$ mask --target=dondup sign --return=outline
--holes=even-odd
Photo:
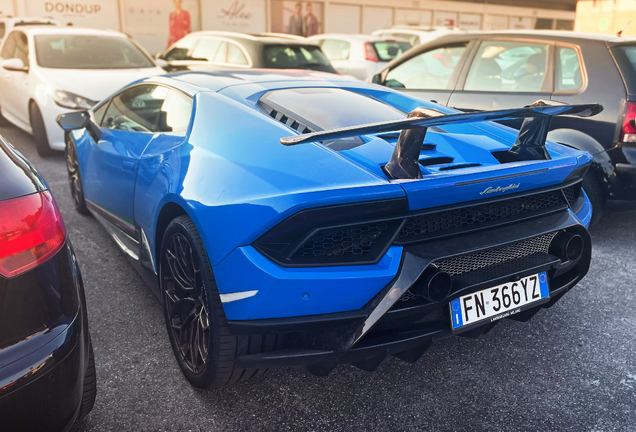
[[[26,0],[26,11],[28,16],[49,16],[58,20],[62,25],[66,25],[70,24],[77,27],[84,27],[100,29],[110,29],[119,30],[120,26],[118,13],[118,4],[117,0],[81,0],[77,1],[51,0]]]

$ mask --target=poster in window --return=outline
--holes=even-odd
[[[203,30],[217,30],[250,33],[262,33],[266,31],[266,0],[201,0],[202,16],[202,26]]]
[[[305,2],[272,0],[270,6],[271,14],[270,18],[271,26],[271,31],[277,33],[284,33],[293,35],[306,37],[318,34],[323,33],[324,7],[322,2]]]

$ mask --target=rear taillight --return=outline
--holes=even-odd
[[[375,49],[371,43],[367,42],[366,41],[364,45],[365,53],[365,59],[369,61],[378,62],[378,58]]]
[[[636,142],[636,103],[632,102],[627,102],[626,111],[621,134],[620,142]]]
[[[58,252],[64,244],[66,236],[65,229],[59,210],[50,192],[46,191],[39,193],[33,194],[0,202],[0,274],[6,277],[12,277],[28,271],[50,258]]]

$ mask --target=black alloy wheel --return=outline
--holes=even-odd
[[[171,338],[175,343],[181,361],[194,375],[202,372],[208,359],[210,340],[210,323],[206,295],[201,276],[200,265],[189,241],[183,234],[175,233],[170,237],[162,257],[163,300],[168,328]]]
[[[67,135],[66,140],[66,160],[68,177],[71,194],[73,199],[75,208],[79,213],[87,215],[90,214],[85,201],[80,170],[79,163],[76,150],[75,145],[70,135]]]
[[[263,374],[267,369],[245,369],[234,366],[236,358],[242,355],[257,354],[282,348],[286,338],[281,335],[264,335],[236,336],[230,332],[210,262],[203,242],[192,220],[186,215],[175,218],[169,224],[161,239],[161,250],[158,257],[159,267],[159,277],[165,322],[171,345],[177,361],[184,375],[192,385],[199,388],[222,387]]]
[[[50,146],[43,118],[40,110],[36,103],[32,102],[29,107],[30,123],[31,123],[32,133],[38,154],[43,157],[54,155],[56,152]]]

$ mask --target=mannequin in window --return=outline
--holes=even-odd
[[[188,34],[191,33],[191,20],[189,12],[182,9],[182,0],[174,0],[175,10],[169,14],[169,32],[168,47],[169,47]]]

